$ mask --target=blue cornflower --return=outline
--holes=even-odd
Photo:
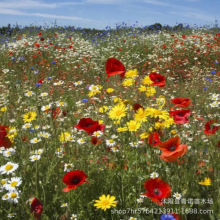
[[[35,86],[40,87],[41,85],[41,83],[36,83]]]
[[[88,102],[88,99],[84,99],[82,100],[84,103]]]
[[[35,68],[32,66],[31,69],[32,70]]]
[[[164,214],[160,216],[160,219],[163,220],[175,220],[175,217],[173,215],[169,214]]]
[[[33,133],[36,131],[33,129],[29,129],[30,132]]]
[[[53,77],[48,77],[47,80],[51,80],[52,78]]]
[[[203,88],[205,92],[207,89],[207,88]]]
[[[216,74],[216,71],[212,70],[214,71],[211,71],[211,74]]]
[[[11,60],[13,61],[17,58],[14,57],[13,56]]]
[[[55,62],[53,59],[52,64],[56,64],[56,60]]]
[[[215,61],[215,64],[218,64],[218,61]]]

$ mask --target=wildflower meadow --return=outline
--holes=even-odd
[[[30,26],[16,30],[7,35],[1,35],[0,52],[0,192],[1,198],[0,219],[70,220],[158,220],[220,220],[220,107],[220,32],[218,28],[151,29],[119,26],[113,29],[109,28],[102,31],[92,31],[68,27],[47,28]]]

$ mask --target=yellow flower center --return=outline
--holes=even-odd
[[[1,180],[1,184],[3,185],[7,182],[5,180]]]
[[[17,186],[18,182],[17,181],[13,181],[10,185],[12,187],[13,187]]]
[[[10,197],[12,198],[16,198],[17,196],[17,194],[15,193],[11,193]]]
[[[10,170],[13,168],[13,165],[9,164],[7,166],[6,164],[5,170],[9,171]]]
[[[105,206],[106,206],[110,203],[109,202],[108,200],[104,200],[103,202],[102,200],[102,205]]]
[[[122,111],[120,110],[116,111],[115,114],[116,116],[120,116],[122,113]]]

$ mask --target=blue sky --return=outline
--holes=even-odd
[[[220,0],[71,0],[63,0],[65,1],[57,0],[0,0],[0,26],[5,26],[9,23],[13,25],[17,23],[23,26],[34,24],[35,25],[53,25],[55,21],[59,25],[73,25],[76,27],[83,27],[103,29],[107,26],[115,27],[116,23],[126,22],[129,26],[135,24],[138,26],[144,26],[153,24],[158,22],[164,25],[175,25],[177,23],[204,25],[214,25],[216,19],[220,23],[220,15],[219,11],[220,7]]]

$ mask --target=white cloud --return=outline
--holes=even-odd
[[[41,13],[33,13],[29,11],[32,9],[54,9],[65,6],[82,4],[82,2],[68,2],[52,3],[50,4],[42,1],[34,0],[18,0],[20,1],[13,0],[10,0],[6,1],[0,1],[0,14],[15,15],[27,16],[38,17],[49,18],[56,19],[60,19],[71,20],[88,22],[92,20],[74,16],[59,15],[52,13],[53,14]],[[29,9],[28,11],[27,13],[27,9]]]
[[[86,22],[90,22],[92,21],[91,19],[87,19],[79,17],[71,16],[58,15],[54,14],[37,13],[32,13],[24,12],[12,9],[5,9],[0,8],[0,14],[14,15],[27,16],[37,17],[50,18],[59,19],[70,20]]]
[[[53,9],[65,6],[78,5],[85,4],[82,2],[68,2],[50,3],[51,4],[42,1],[34,0],[18,0],[20,1],[13,0],[9,0],[7,1],[0,1],[0,8],[15,9]]]
[[[51,4],[45,3],[40,1],[30,0],[22,0],[18,1],[12,0],[8,0],[10,1],[1,1],[0,4],[0,8],[17,9],[31,9],[48,8],[55,8],[56,6],[57,5],[53,3]]]
[[[86,0],[85,3],[98,4],[127,4],[133,1],[127,0]]]
[[[189,18],[194,19],[199,19],[205,21],[214,22],[215,18],[216,17],[212,17],[212,16],[197,12],[191,12],[187,11],[183,12],[171,11],[170,14],[176,15]]]
[[[165,1],[153,0],[142,0],[143,3],[152,4],[152,5],[167,6],[174,6],[171,4],[163,2]]]

